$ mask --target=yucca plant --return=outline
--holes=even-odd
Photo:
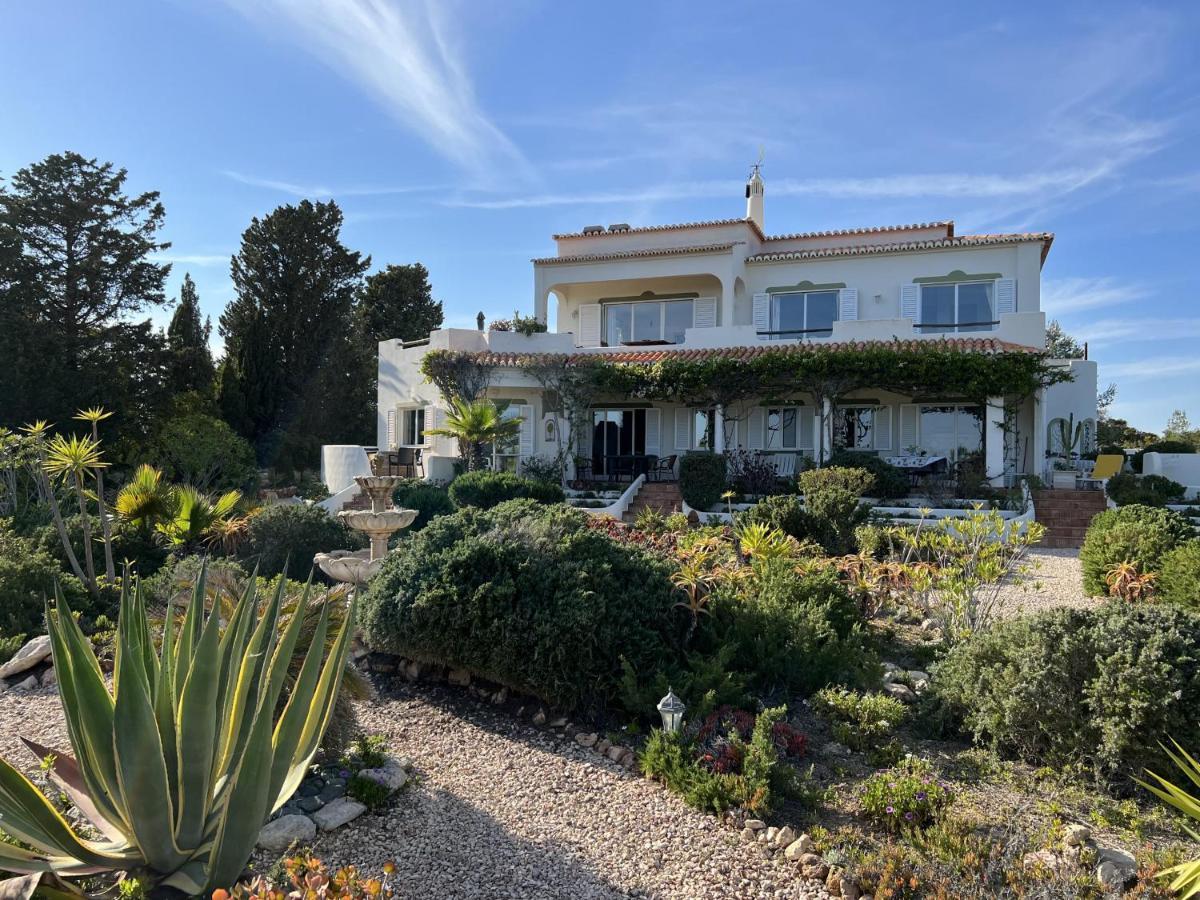
[[[84,554],[89,586],[95,594],[97,585],[92,546],[91,521],[88,508],[89,492],[85,486],[87,476],[93,476],[109,464],[104,460],[98,441],[88,437],[54,435],[48,443],[44,466],[48,475],[70,481],[76,494],[81,520]]]
[[[106,509],[106,504],[103,467],[95,468],[97,507],[103,535],[106,578],[111,585],[115,579],[115,568],[112,544],[111,524]],[[90,424],[92,441],[98,446],[100,441],[99,432],[99,423],[111,417],[112,413],[98,406],[87,409],[79,410],[73,418]]]
[[[1139,780],[1138,783],[1184,815],[1194,821],[1200,823],[1200,795],[1194,795],[1157,774],[1147,770],[1147,775],[1158,783],[1152,784]],[[1200,897],[1200,858],[1168,868],[1161,873],[1159,877],[1172,879],[1170,887],[1183,900]],[[1163,747],[1164,751],[1193,784],[1200,788],[1200,763],[1183,750],[1178,743],[1172,741],[1176,752]],[[1194,841],[1200,842],[1200,833],[1185,826],[1185,830]]]
[[[324,608],[286,703],[276,709],[305,617],[293,614],[281,634],[278,629],[283,595],[283,582],[262,609],[251,579],[223,629],[219,606],[206,615],[203,570],[181,624],[176,628],[169,605],[159,649],[151,636],[140,588],[122,590],[111,693],[92,649],[60,595],[56,610],[46,609],[54,663],[74,758],[25,741],[38,758],[54,753],[51,778],[104,837],[95,841],[78,836],[53,805],[14,767],[0,759],[0,828],[23,845],[0,843],[0,870],[75,876],[124,870],[195,896],[234,884],[245,867],[263,822],[290,797],[305,776],[330,718],[342,678],[353,625],[353,601],[328,653],[329,605]]]

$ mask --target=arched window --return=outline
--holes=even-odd
[[[1047,424],[1047,450],[1050,455],[1055,456],[1062,455],[1065,451],[1065,447],[1063,439],[1063,434],[1064,430],[1067,426],[1067,420],[1060,417],[1050,420]]]

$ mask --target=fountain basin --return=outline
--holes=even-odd
[[[405,509],[376,510],[342,510],[337,515],[352,529],[369,534],[383,533],[389,535],[410,525],[418,515],[418,511]]]
[[[315,555],[314,562],[325,574],[337,581],[359,585],[364,584],[377,573],[383,562],[382,558],[371,560],[369,550],[353,551],[339,550]]]

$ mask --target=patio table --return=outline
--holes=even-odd
[[[604,456],[606,473],[617,480],[628,475],[630,482],[639,475],[647,475],[658,459],[657,455],[639,454],[617,454]]]
[[[899,456],[885,457],[885,461],[890,464],[906,471],[910,479],[910,484],[917,486],[920,478],[944,470],[948,459],[944,456],[919,456],[903,455]]]

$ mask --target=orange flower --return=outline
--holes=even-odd
[[[215,889],[212,894],[212,900],[230,900],[230,893],[224,889]]]

